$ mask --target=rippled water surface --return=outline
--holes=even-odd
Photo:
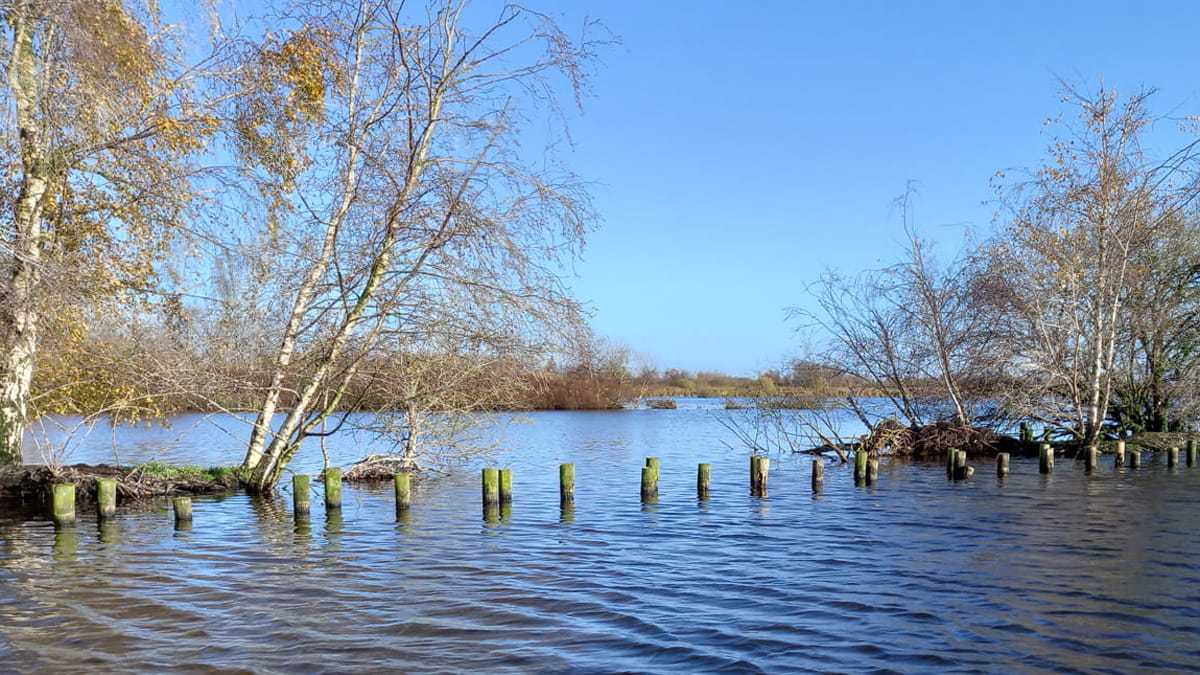
[[[1149,457],[1141,470],[1114,469],[1110,458],[1094,476],[1062,458],[1051,477],[1038,475],[1036,461],[1014,459],[1010,478],[999,482],[991,465],[980,466],[973,480],[950,484],[940,465],[884,462],[876,487],[854,487],[849,467],[827,466],[824,493],[811,494],[809,457],[774,457],[767,499],[748,496],[746,453],[724,446],[727,433],[706,409],[542,414],[508,432],[515,449],[493,462],[514,469],[515,503],[497,522],[482,517],[476,468],[420,485],[409,513],[398,522],[389,490],[346,487],[341,516],[322,513],[318,496],[310,522],[294,522],[286,493],[273,502],[237,497],[197,500],[191,530],[174,531],[166,504],[125,510],[101,527],[89,513],[74,527],[57,529],[45,520],[0,513],[0,671],[45,672],[679,672],[1143,672],[1200,671],[1200,467],[1171,469]],[[176,432],[128,431],[117,442],[125,462],[157,457],[200,464],[237,462],[236,442],[205,426],[176,425]],[[641,504],[638,479],[646,455],[662,458],[661,496],[656,504]],[[577,487],[574,511],[559,510],[557,463],[576,463]],[[694,491],[697,462],[713,464],[712,499],[697,502]],[[82,445],[71,461],[111,461],[111,447]],[[336,463],[350,463],[367,449],[347,441],[330,448]],[[320,466],[319,455],[300,460],[302,468]]]

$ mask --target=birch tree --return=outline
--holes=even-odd
[[[993,317],[1003,322],[1008,344],[1004,358],[1023,384],[1008,400],[1019,416],[1037,418],[1086,445],[1103,436],[1120,359],[1134,351],[1132,328],[1142,318],[1133,299],[1147,295],[1139,287],[1156,281],[1141,264],[1164,237],[1170,223],[1196,195],[1196,158],[1190,146],[1164,161],[1151,161],[1142,150],[1141,139],[1154,120],[1146,109],[1147,91],[1124,98],[1104,89],[1091,97],[1068,93],[1079,115],[1052,147],[1049,162],[1020,190],[1013,218],[985,249]],[[1155,307],[1141,307],[1141,312],[1155,312]]]
[[[387,341],[417,351],[452,334],[476,355],[499,355],[513,339],[536,343],[554,326],[572,323],[579,313],[559,282],[559,260],[574,253],[592,216],[578,181],[540,156],[531,162],[519,154],[519,142],[532,138],[522,123],[555,112],[559,91],[577,93],[583,84],[587,45],[575,45],[547,18],[515,6],[479,8],[459,2],[435,2],[423,8],[392,0],[332,0],[287,6],[288,27],[271,33],[249,54],[253,62],[237,112],[235,147],[266,199],[260,215],[261,231],[286,307],[271,368],[243,463],[253,476],[251,490],[271,491],[305,440],[346,407],[345,395],[366,358]]]
[[[4,70],[0,140],[5,150],[0,203],[0,464],[20,463],[23,432],[30,417],[30,385],[37,362],[39,338],[48,321],[60,321],[57,330],[86,332],[86,319],[57,311],[74,295],[111,295],[127,289],[144,289],[152,283],[169,233],[187,207],[186,170],[180,159],[199,147],[216,122],[190,99],[190,72],[176,59],[179,52],[152,6],[118,0],[6,0],[0,4],[0,59]]]

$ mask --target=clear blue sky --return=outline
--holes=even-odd
[[[892,203],[910,179],[919,182],[914,224],[954,244],[968,228],[986,233],[995,210],[989,179],[997,170],[1039,165],[1050,140],[1042,121],[1061,112],[1059,78],[1093,91],[1100,81],[1124,93],[1146,86],[1159,89],[1151,104],[1159,113],[1200,114],[1200,58],[1194,48],[1200,25],[1198,2],[739,2],[619,0],[579,0],[555,9],[570,27],[585,13],[604,22],[623,42],[605,51],[584,116],[571,124],[576,147],[562,159],[591,182],[603,224],[590,238],[572,287],[594,312],[595,331],[650,358],[655,366],[749,374],[777,366],[804,346],[784,317],[784,307],[806,303],[805,287],[827,267],[850,271],[892,263],[899,254],[902,224]]]

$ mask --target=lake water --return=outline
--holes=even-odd
[[[1198,671],[1200,662],[1200,467],[1169,469],[1156,457],[1136,471],[1114,468],[1110,457],[1093,476],[1061,457],[1052,476],[1038,475],[1036,460],[1013,459],[1011,475],[1001,483],[986,463],[969,482],[947,482],[942,465],[883,461],[879,482],[869,489],[854,486],[850,467],[827,466],[824,493],[812,495],[808,456],[773,457],[769,498],[749,497],[747,452],[724,445],[732,440],[708,402],[672,410],[536,414],[507,433],[514,450],[493,460],[515,471],[512,512],[491,523],[481,513],[477,467],[420,485],[408,516],[397,522],[389,490],[346,487],[341,516],[326,516],[317,496],[310,523],[297,525],[289,513],[290,497],[197,499],[192,529],[175,532],[166,503],[124,510],[102,527],[86,512],[75,526],[57,529],[47,520],[0,513],[0,671],[39,672],[681,672],[972,672],[989,673]],[[192,464],[237,463],[238,440],[198,418],[179,418],[171,430],[118,430],[115,447],[124,463],[153,459]],[[661,494],[657,504],[640,503],[639,472],[646,456],[661,457]],[[74,448],[70,461],[112,461],[113,441],[102,430]],[[556,464],[575,462],[578,488],[573,512],[559,510]],[[334,463],[347,464],[372,450],[360,437],[330,443]],[[696,501],[696,463],[713,463],[712,499]],[[322,463],[315,444],[300,460],[300,469],[315,469]]]

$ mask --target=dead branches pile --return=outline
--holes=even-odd
[[[414,460],[400,455],[378,454],[372,454],[350,467],[343,475],[344,480],[348,482],[364,482],[391,481],[397,473],[406,472],[412,474],[418,474],[418,466]]]
[[[1023,445],[1019,440],[983,427],[967,426],[948,421],[942,421],[915,427],[903,425],[894,419],[889,418],[876,425],[870,434],[863,438],[863,446],[872,454],[879,454],[885,451],[891,456],[908,457],[919,459],[941,459],[950,448],[967,451],[968,456],[993,456],[1000,452],[1009,452],[1013,454],[1027,454]]]

